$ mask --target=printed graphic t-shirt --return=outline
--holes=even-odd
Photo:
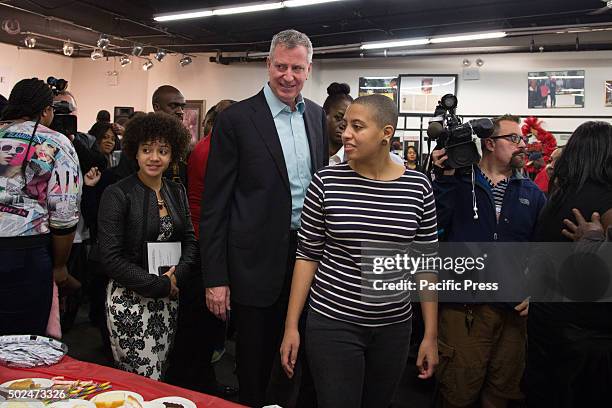
[[[78,158],[70,140],[65,136],[42,125],[38,126],[36,134],[32,136],[35,123],[31,120],[7,125],[0,125],[0,237],[34,236],[73,227],[77,224],[79,217],[79,203],[81,194],[82,182]]]

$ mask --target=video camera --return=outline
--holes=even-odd
[[[71,113],[75,110],[75,107],[67,101],[54,101],[53,103],[54,119],[50,126],[50,128],[67,136],[77,134],[77,117]],[[51,76],[47,78],[47,83],[55,96],[66,90],[69,82],[64,79],[58,79]]]
[[[474,119],[462,124],[461,120],[456,114],[457,100],[456,96],[452,94],[446,94],[440,100],[434,112],[434,117],[430,121],[427,131],[430,140],[437,141],[436,149],[444,148],[448,157],[445,163],[446,167],[456,169],[467,167],[478,162],[480,157],[477,149],[473,135],[475,135],[479,138],[487,138],[492,135],[494,128],[493,122],[487,118]]]

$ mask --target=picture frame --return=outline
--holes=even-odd
[[[556,71],[546,71],[528,72],[527,84],[528,96],[528,109],[584,108],[585,104],[585,70],[558,70]]]
[[[187,100],[184,110],[183,123],[187,128],[191,135],[191,143],[195,144],[201,139],[202,135],[202,122],[204,118],[203,116],[205,111],[205,100]]]
[[[360,77],[359,80],[358,96],[364,96],[372,94],[382,94],[388,97],[394,101],[397,101],[398,84],[398,80],[397,76],[377,76],[375,77]]]
[[[606,107],[612,107],[612,80],[606,80],[604,86],[604,92],[605,98],[604,102]]]
[[[446,94],[457,94],[458,74],[399,74],[398,109],[399,113],[409,116],[432,115],[441,97]]]

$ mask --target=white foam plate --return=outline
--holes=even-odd
[[[90,401],[95,404],[97,400],[102,399],[99,397],[105,396],[104,400],[105,399],[115,397],[113,398],[119,400],[123,399],[123,400],[127,399],[127,396],[131,396],[136,399],[141,403],[145,402],[143,398],[140,394],[130,391],[124,390],[112,390],[114,391],[109,391],[101,393],[92,398]]]
[[[192,401],[188,399],[182,397],[176,396],[168,396],[170,397],[165,397],[156,399],[151,401],[151,402],[155,403],[159,403],[164,404],[162,403],[167,402],[184,405],[182,406],[185,408],[197,408],[196,404]]]
[[[44,378],[30,378],[26,377],[26,378],[12,380],[6,382],[2,384],[0,384],[0,387],[4,388],[8,388],[11,384],[18,381],[22,381],[28,379],[32,379],[34,383],[39,387],[37,388],[48,388],[52,386],[54,384],[52,380]]]

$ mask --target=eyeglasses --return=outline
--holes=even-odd
[[[5,144],[7,145],[4,145],[0,148],[2,152],[6,152],[4,153],[11,152],[14,148],[15,153],[19,154],[20,153],[24,151],[24,147],[20,146],[14,146],[9,144]]]
[[[512,143],[519,144],[522,140],[527,146],[528,142],[528,138],[526,137],[515,134],[509,134],[507,135],[503,135],[490,137],[490,139],[498,139],[502,138],[511,141]]]

